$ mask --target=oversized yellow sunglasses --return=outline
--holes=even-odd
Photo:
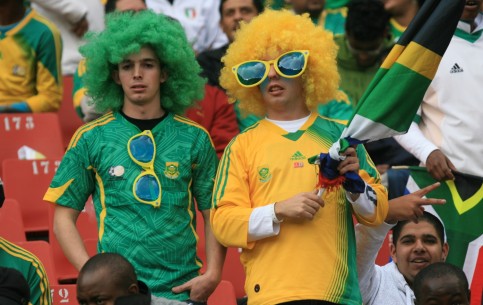
[[[253,87],[262,83],[267,77],[270,69],[270,65],[274,63],[274,68],[279,75],[288,78],[295,78],[303,74],[306,68],[309,54],[309,50],[294,50],[283,54],[273,60],[266,61],[260,60],[254,60],[246,61],[237,65],[232,68],[232,72],[234,73],[239,84],[244,87]]]
[[[154,170],[154,162],[156,154],[156,147],[153,135],[149,129],[135,135],[129,139],[127,146],[129,156],[135,163],[141,166],[143,170],[136,178],[133,184],[133,192],[134,196],[139,202],[152,205],[154,207],[160,207],[161,201],[161,184]]]

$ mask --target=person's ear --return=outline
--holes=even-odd
[[[119,76],[119,71],[117,70],[113,70],[111,74],[111,75],[113,79],[116,84],[121,85],[121,82]]]
[[[130,294],[139,294],[139,288],[137,284],[138,283],[134,283],[129,286],[128,290]]]
[[[449,251],[449,244],[446,242],[445,242],[442,247],[442,258],[441,256],[443,263],[446,259]]]
[[[397,264],[396,245],[395,247],[395,245],[392,241],[390,244],[390,254],[393,262]]]
[[[160,74],[160,82],[161,84],[165,82],[166,82],[166,81],[168,78],[168,74],[166,70],[165,69],[161,69]]]

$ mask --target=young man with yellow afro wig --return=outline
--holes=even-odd
[[[221,84],[233,99],[238,99],[243,109],[265,117],[235,137],[227,147],[219,165],[214,189],[211,222],[214,234],[223,245],[243,248],[241,258],[246,274],[245,287],[249,305],[288,304],[335,304],[358,305],[362,304],[356,269],[356,252],[352,216],[353,212],[360,223],[373,226],[381,224],[387,211],[387,194],[373,165],[362,146],[345,151],[346,158],[337,169],[341,175],[356,171],[365,181],[365,193],[353,194],[340,187],[320,195],[316,187],[318,180],[316,167],[309,164],[307,158],[323,152],[327,153],[333,142],[338,140],[344,126],[317,114],[315,107],[336,97],[339,79],[336,68],[336,49],[331,34],[313,25],[308,16],[298,16],[288,12],[267,11],[240,28],[224,59],[225,66],[221,75]]]

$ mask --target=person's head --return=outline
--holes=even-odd
[[[25,305],[30,304],[30,289],[28,284],[25,278],[20,271],[12,268],[0,267],[0,304],[5,305]]]
[[[97,304],[100,302],[105,305],[113,305],[117,297],[129,295],[138,294],[139,290],[136,274],[134,268],[130,262],[121,255],[113,253],[99,253],[89,259],[80,270],[77,281],[77,299],[80,305],[86,305]]]
[[[222,59],[225,66],[221,72],[220,83],[227,91],[232,101],[237,99],[242,110],[261,116],[267,114],[267,94],[283,98],[294,95],[294,91],[302,90],[297,99],[303,99],[304,107],[315,110],[318,104],[326,102],[336,97],[339,80],[335,58],[338,51],[330,33],[314,25],[307,15],[296,15],[288,11],[277,11],[267,10],[247,24],[242,24],[235,40],[229,47],[226,54]],[[275,63],[267,65],[260,63],[245,65],[243,70],[238,65],[247,61],[260,60],[264,61],[273,60],[288,52],[293,51],[308,51],[308,56],[302,52],[292,53]],[[296,78],[289,78],[280,74],[281,69]],[[245,77],[250,77],[243,86],[238,80]],[[242,77],[236,77],[245,72],[249,74]],[[279,72],[273,70],[277,64]],[[305,70],[300,68],[306,63]],[[238,66],[237,74],[233,71]]]
[[[444,261],[448,255],[449,247],[445,240],[444,226],[438,218],[432,214],[425,211],[422,216],[418,218],[418,223],[408,220],[399,222],[393,229],[393,240],[390,249],[392,259],[397,265],[398,269],[407,281],[409,285],[412,285],[414,278],[418,273],[422,269],[433,263]]]
[[[248,22],[253,18],[264,11],[264,6],[262,0],[221,0],[219,8],[220,16],[220,25],[223,31],[227,36],[229,41],[232,42],[234,39],[236,30],[238,30],[241,21]]]
[[[147,9],[145,2],[145,0],[107,0],[106,4],[105,5],[105,14],[110,13],[116,11],[138,11]]]
[[[205,81],[199,76],[201,69],[196,60],[193,51],[179,22],[160,14],[147,10],[138,12],[114,12],[106,16],[106,28],[103,32],[97,33],[91,32],[86,35],[87,43],[79,50],[86,59],[86,72],[83,79],[88,94],[93,100],[96,108],[100,113],[109,110],[120,110],[125,101],[130,102],[130,93],[138,93],[151,83],[154,79],[146,79],[150,74],[145,75],[133,73],[129,84],[122,83],[120,76],[120,69],[129,68],[122,63],[138,61],[136,67],[155,68],[155,78],[159,77],[158,88],[150,88],[149,93],[160,91],[158,101],[163,109],[178,114],[184,113],[185,109],[191,106],[193,102],[203,98]],[[141,59],[146,54],[151,58],[148,65],[144,65]],[[131,92],[124,91],[126,86],[130,86]],[[149,66],[154,62],[154,67]]]
[[[387,39],[389,30],[389,15],[380,0],[352,0],[348,5],[348,9],[345,27],[347,42],[349,50],[355,57],[359,66],[364,67],[369,67],[379,62],[382,56],[385,52],[385,40]]]
[[[292,5],[291,6],[293,10],[296,14],[300,14],[307,13],[309,14],[311,18],[317,18],[321,14],[324,9],[325,4],[326,0],[284,0],[288,3]]]
[[[450,305],[454,304],[465,305],[470,305],[470,294],[468,281],[465,274],[462,269],[448,263],[441,262],[430,265],[419,272],[414,279],[413,288],[416,298],[415,305],[429,305],[433,304],[444,305]]]
[[[480,10],[482,1],[480,0],[466,0],[466,4],[465,6],[461,17],[460,20],[473,24]]]

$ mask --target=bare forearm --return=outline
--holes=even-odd
[[[56,210],[56,215],[54,219],[54,232],[57,239],[66,257],[77,270],[80,270],[83,265],[88,260],[89,256],[83,242],[78,230],[75,224],[79,211],[77,214],[66,216],[65,210],[60,212]]]
[[[221,280],[221,276],[224,262],[226,254],[226,248],[219,243],[216,239],[211,228],[209,217],[209,210],[202,211],[205,223],[204,227],[205,233],[205,241],[206,253],[207,265],[206,274],[210,276],[214,281],[218,282]]]

